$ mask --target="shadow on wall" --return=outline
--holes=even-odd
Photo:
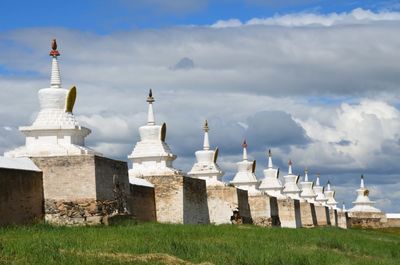
[[[209,212],[207,198],[207,192],[206,183],[204,180],[186,177],[183,177],[183,224],[209,224],[210,222]]]

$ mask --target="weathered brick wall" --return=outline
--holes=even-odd
[[[106,223],[108,216],[124,213],[125,209],[128,208],[127,201],[129,198],[129,184],[127,163],[107,158],[90,155],[75,156],[37,157],[31,159],[43,172],[43,185],[45,204],[45,217],[47,221],[59,224],[87,224]]]
[[[349,212],[349,221],[350,227],[354,227],[373,228],[382,228],[387,227],[387,220],[386,215],[382,212],[378,213],[358,212]]]
[[[301,217],[300,204],[299,200],[289,199],[291,198],[288,198],[284,199],[278,199],[278,206],[279,216],[281,224],[281,227],[293,228],[297,228],[301,227]]]
[[[315,209],[315,205],[313,203],[305,202],[300,202],[301,219],[301,223],[302,227],[313,227],[317,225],[317,221]]]
[[[44,212],[43,205],[43,189],[42,172],[0,168],[0,225],[17,224],[28,224],[34,222],[34,221],[43,219]]]
[[[141,221],[157,221],[156,215],[155,194],[153,187],[149,187],[134,185],[130,185],[130,191],[129,208],[132,215],[136,218]]]
[[[317,220],[317,225],[320,226],[325,226],[330,225],[330,220],[329,211],[328,207],[319,205],[315,205],[315,208]]]
[[[277,202],[276,198],[267,195],[261,194],[256,195],[249,195],[249,201],[250,209],[252,220],[255,225],[264,226],[276,226],[280,225],[280,223],[277,208]]]
[[[209,217],[207,203],[207,196],[205,182],[204,180],[191,178],[179,175],[175,175],[171,176],[153,176],[143,177],[145,179],[154,185],[156,211],[157,221],[165,223],[177,223],[188,224],[209,223]]]
[[[233,214],[233,210],[238,208],[241,216],[244,216],[245,222],[249,223],[250,217],[248,202],[247,191],[240,190],[234,187],[230,186],[207,186],[207,201],[210,220],[210,223],[217,224],[227,224],[231,223],[230,219]]]

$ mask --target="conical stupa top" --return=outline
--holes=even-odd
[[[61,88],[61,78],[59,66],[57,57],[61,55],[60,54],[57,49],[57,43],[55,38],[54,40],[53,38],[51,47],[52,49],[49,54],[51,57],[52,55],[52,61],[51,80],[51,88]]]
[[[288,163],[289,168],[288,169],[288,173],[289,175],[293,174],[292,171],[292,162],[290,159]]]
[[[203,129],[204,129],[204,138],[203,149],[206,150],[210,150],[210,146],[208,132],[209,131],[208,122],[206,119],[205,122]]]
[[[152,94],[152,90],[150,88],[149,92],[149,96],[148,96],[146,101],[149,103],[148,110],[148,120],[147,125],[155,125],[155,121],[153,109],[152,103],[155,101]]]
[[[248,160],[247,155],[247,146],[248,146],[245,138],[242,145],[243,149],[243,160],[246,161]]]
[[[303,173],[305,173],[304,182],[308,182],[308,170],[309,169],[305,168],[305,172]]]
[[[362,174],[361,177],[360,188],[364,188],[365,187],[364,184],[364,177]]]
[[[268,157],[268,168],[273,168],[272,155],[272,153],[270,149],[269,148]]]

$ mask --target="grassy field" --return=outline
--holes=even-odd
[[[149,223],[143,224],[134,224],[123,223],[113,226],[79,227],[54,227],[46,225],[0,228],[0,264],[187,264],[279,264],[285,265],[296,264],[400,264],[400,229],[374,230],[343,230],[334,228],[297,229],[263,228],[251,226],[171,225]]]

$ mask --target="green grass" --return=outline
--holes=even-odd
[[[82,227],[54,227],[42,224],[33,226],[0,228],[0,264],[202,264],[272,264],[276,265],[305,264],[400,264],[400,229],[374,230],[348,229],[344,230],[332,228],[296,229],[266,228],[246,226],[176,225],[156,224],[152,223],[136,224],[122,223],[110,226]]]

